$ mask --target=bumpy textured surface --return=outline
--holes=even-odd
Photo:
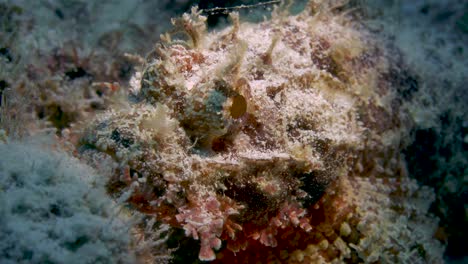
[[[404,95],[411,93],[409,85],[402,78],[406,73],[397,52],[376,40],[372,34],[344,14],[335,14],[331,8],[319,7],[311,2],[306,11],[297,16],[286,16],[277,10],[270,21],[258,24],[239,23],[236,14],[231,15],[234,25],[220,32],[207,34],[203,18],[195,10],[174,21],[175,27],[188,35],[188,41],[172,40],[172,36],[165,35],[144,67],[133,79],[136,102],[127,108],[108,111],[98,116],[88,129],[81,141],[81,154],[95,164],[116,164],[115,172],[107,188],[114,194],[124,193],[135,209],[155,216],[163,222],[184,230],[186,236],[200,241],[199,259],[226,263],[285,262],[294,263],[331,262],[434,263],[441,262],[443,248],[432,236],[438,222],[427,214],[427,208],[434,198],[431,190],[419,187],[408,178],[400,152],[411,124],[404,110]]]
[[[43,150],[51,146],[44,142],[40,143],[40,139],[35,138],[25,142],[0,143],[0,262],[5,264],[12,263],[134,263],[135,259],[130,249],[130,236],[128,232],[128,223],[117,217],[115,210],[115,204],[106,194],[102,181],[91,168],[70,157],[62,151]]]

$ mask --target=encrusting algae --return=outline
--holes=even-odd
[[[402,78],[407,72],[400,53],[338,7],[310,2],[306,10],[298,15],[288,15],[276,8],[270,20],[258,24],[240,23],[237,13],[230,14],[234,25],[218,32],[207,33],[202,15],[195,9],[174,22],[177,31],[187,33],[188,41],[173,40],[171,34],[166,34],[146,62],[141,72],[135,75],[134,100],[128,108],[112,109],[99,115],[88,127],[80,143],[81,156],[93,164],[117,164],[108,184],[108,191],[115,196],[124,195],[133,208],[177,229],[183,229],[187,239],[199,240],[199,260],[223,263],[442,263],[443,246],[431,236],[437,227],[437,220],[426,212],[434,197],[431,190],[409,179],[401,150],[407,143],[411,123],[404,106],[411,91]]]

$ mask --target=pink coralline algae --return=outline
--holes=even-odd
[[[347,15],[311,1],[306,10],[296,16],[285,15],[276,9],[271,20],[258,24],[240,23],[237,14],[230,14],[234,25],[219,32],[205,33],[204,17],[195,10],[174,21],[174,25],[189,36],[187,41],[177,40],[170,34],[164,35],[140,72],[134,76],[132,89],[134,101],[127,106],[102,113],[89,125],[81,141],[81,154],[85,159],[99,167],[105,164],[115,166],[108,184],[108,191],[115,196],[125,197],[132,208],[152,216],[175,229],[183,229],[187,239],[200,240],[199,260],[225,263],[437,263],[442,261],[443,246],[432,237],[438,223],[426,211],[434,197],[430,189],[419,186],[408,178],[400,151],[405,144],[411,126],[400,91],[405,89],[397,80],[398,74],[406,70],[397,50],[379,40],[363,26]]]

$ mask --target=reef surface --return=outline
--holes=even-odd
[[[242,19],[242,7],[224,10],[231,24],[216,30],[207,30],[207,21],[216,11],[192,9],[180,17],[172,19],[172,28],[163,24],[159,41],[149,30],[156,28],[142,6],[133,6],[142,19],[134,23],[128,19],[120,24],[124,29],[110,25],[93,31],[83,43],[93,49],[82,48],[74,39],[55,49],[43,46],[27,59],[16,57],[29,41],[12,48],[22,33],[32,31],[26,25],[20,2],[16,6],[8,2],[0,6],[8,17],[3,24],[12,28],[2,49],[2,93],[0,137],[2,148],[23,148],[23,143],[36,139],[49,159],[37,169],[33,158],[30,171],[19,171],[0,160],[0,193],[9,205],[5,225],[0,260],[44,262],[76,261],[76,256],[68,252],[85,252],[93,242],[107,249],[90,256],[89,262],[192,263],[209,261],[215,263],[443,263],[447,240],[460,241],[449,223],[461,221],[459,213],[443,210],[443,203],[459,196],[463,205],[463,173],[453,164],[451,178],[444,182],[440,166],[424,176],[420,172],[432,158],[424,158],[430,132],[440,128],[434,115],[445,113],[447,120],[466,120],[466,113],[455,102],[449,115],[443,102],[451,100],[466,76],[454,72],[435,78],[436,67],[423,67],[402,37],[395,37],[387,20],[378,18],[371,4],[342,1],[307,1],[299,14],[290,13],[291,4],[280,3],[263,22],[247,22]],[[78,163],[59,175],[72,182],[82,179],[85,188],[108,195],[95,203],[103,205],[97,209],[93,203],[73,201],[79,209],[100,217],[88,224],[92,230],[104,230],[106,216],[116,226],[127,226],[111,244],[111,234],[99,231],[99,235],[57,232],[46,238],[60,246],[65,255],[52,254],[53,247],[39,250],[34,245],[18,247],[13,255],[10,251],[15,241],[12,231],[21,238],[21,230],[10,223],[21,218],[31,210],[16,211],[18,183],[17,174],[34,180],[56,159],[59,164],[61,155],[67,163]],[[89,24],[93,23],[95,9],[78,1],[71,7],[58,1],[47,6],[61,21],[74,9]],[[47,204],[44,198],[40,216],[31,212],[46,225],[67,217],[55,213],[67,205]],[[448,96],[429,102],[428,96],[439,94],[434,87],[450,76]],[[466,156],[453,154],[446,162],[464,164]],[[56,194],[56,183],[45,180],[44,189]],[[17,153],[4,151],[2,160],[17,159]],[[95,5],[96,10],[113,10],[112,5]],[[447,143],[452,152],[465,150],[466,138],[461,149]],[[461,58],[452,63],[463,69],[466,65]],[[44,133],[54,138],[44,141],[38,138]],[[462,256],[452,241],[450,250]],[[44,190],[31,188],[30,192],[44,194]],[[435,53],[443,61],[450,55]],[[424,51],[437,44],[421,45]],[[462,29],[464,20],[454,20]],[[24,208],[34,208],[26,200]],[[440,138],[448,139],[451,130]],[[453,137],[460,139],[465,131]],[[149,50],[145,57],[137,55]]]

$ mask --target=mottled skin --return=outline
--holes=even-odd
[[[299,16],[285,16],[275,12],[271,21],[258,24],[238,24],[237,16],[233,15],[234,27],[207,35],[204,31],[204,18],[194,11],[173,23],[187,32],[189,42],[173,41],[167,34],[145,66],[136,96],[139,101],[128,108],[104,113],[95,120],[82,140],[82,153],[92,159],[110,160],[118,164],[108,186],[112,194],[129,193],[128,201],[136,209],[155,216],[161,221],[185,230],[185,236],[200,240],[199,260],[217,260],[223,263],[285,262],[298,263],[322,262],[406,261],[413,251],[409,246],[403,254],[390,245],[366,244],[367,240],[382,241],[401,239],[406,244],[414,244],[417,237],[425,253],[415,256],[412,260],[440,261],[440,245],[420,233],[425,228],[432,229],[435,223],[426,216],[426,211],[413,210],[411,196],[418,191],[418,186],[408,180],[399,152],[409,126],[399,91],[405,89],[404,84],[395,85],[393,72],[403,71],[397,53],[388,50],[363,27],[344,16],[325,9],[316,14],[313,4]],[[410,220],[400,220],[400,229],[414,232],[415,236],[401,237],[401,233],[375,233],[375,225],[384,226],[409,211],[416,215]],[[424,190],[420,194],[430,200],[430,191]],[[408,228],[420,222],[422,229]],[[368,193],[377,193],[378,199]]]

